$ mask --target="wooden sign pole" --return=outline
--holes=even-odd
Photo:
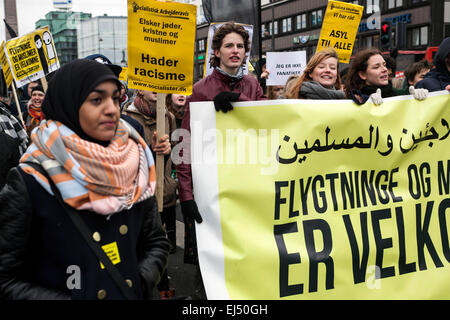
[[[163,211],[163,193],[165,168],[164,167],[164,155],[160,155],[156,154],[156,176],[157,180],[156,185],[156,195],[159,213]],[[157,98],[157,142],[165,133],[165,108],[166,110],[165,102],[166,94],[162,93],[158,93]]]
[[[48,84],[45,75],[44,77],[40,79],[40,80],[42,84],[43,90],[44,88],[44,93],[46,92],[48,88]]]
[[[19,102],[17,95],[17,94],[14,81],[13,80],[12,85],[13,93],[15,100],[16,105],[19,117],[19,118],[21,121],[23,127],[26,131],[26,127],[23,118]]]

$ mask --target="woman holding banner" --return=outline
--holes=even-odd
[[[397,93],[393,90],[392,85],[389,80],[388,70],[384,59],[381,52],[378,49],[372,48],[358,52],[353,59],[348,73],[346,77],[345,92],[346,96],[359,105],[363,104],[370,98],[375,105],[379,105],[383,103],[382,98],[397,96]],[[418,100],[424,100],[428,95],[428,90],[424,89],[415,89],[412,85],[408,91]]]
[[[201,80],[194,85],[192,94],[187,100],[181,128],[190,132],[190,113],[189,102],[213,101],[217,111],[227,112],[234,109],[230,102],[262,100],[266,99],[257,79],[243,74],[243,65],[246,53],[250,50],[249,41],[249,35],[243,26],[229,22],[224,24],[215,31],[212,41],[212,47],[214,54],[211,59],[210,64],[214,69],[212,74]],[[182,134],[180,138],[182,145],[181,159],[177,167],[177,173],[179,184],[180,201],[185,223],[185,262],[194,264],[198,266],[198,261],[194,219],[198,224],[203,221],[193,197],[193,188],[189,153],[190,147],[190,141],[188,136]],[[206,299],[199,268],[197,268],[197,277],[195,281],[195,287],[194,299]]]
[[[154,194],[156,179],[154,161],[149,147],[134,129],[124,121],[120,120],[120,82],[108,66],[87,59],[80,59],[66,64],[58,70],[50,82],[42,107],[46,117],[33,132],[31,137],[32,143],[24,154],[18,167],[10,170],[5,187],[0,193],[0,294],[3,299],[73,299],[82,300],[105,299],[143,299],[151,297],[151,293],[167,263],[169,245],[158,214]]]
[[[287,98],[296,99],[344,99],[345,97],[344,93],[340,90],[341,86],[341,81],[338,68],[339,64],[337,52],[331,48],[326,48],[314,54],[309,61],[300,79],[299,77],[286,94]]]

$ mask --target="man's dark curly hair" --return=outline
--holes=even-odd
[[[223,39],[230,33],[236,33],[242,36],[244,43],[245,52],[247,53],[249,50],[249,34],[242,25],[237,24],[233,22],[227,22],[216,30],[213,37],[211,46],[213,51],[215,50],[219,50],[222,44]],[[220,59],[213,54],[210,60],[210,66],[214,68],[220,66]]]

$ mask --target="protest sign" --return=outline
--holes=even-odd
[[[212,56],[214,56],[214,51],[212,48],[212,41],[215,31],[222,26],[225,22],[219,23],[211,23],[209,27],[208,33],[207,46],[207,53],[205,61],[204,69],[204,73],[203,78],[209,75],[213,72],[213,68],[210,65],[210,61]],[[244,74],[247,75],[248,73],[248,68],[251,49],[251,41],[253,34],[253,26],[251,25],[241,24],[237,23],[238,25],[242,25],[249,34],[249,50],[246,54],[246,56],[244,60],[243,69]]]
[[[192,5],[174,2],[165,2],[153,0],[128,0],[128,84],[130,88],[166,93],[176,93],[190,96],[192,90],[193,80],[194,48],[196,25],[196,6]]]
[[[128,78],[127,79],[128,67],[122,67],[122,69],[121,74],[120,72],[118,79],[119,77],[119,80],[127,82]]]
[[[285,85],[289,77],[294,75],[301,76],[306,66],[306,51],[295,51],[291,52],[266,52],[266,69],[270,72],[269,76],[266,81],[266,85],[270,86],[275,85]]]
[[[18,87],[22,87],[28,83],[45,77],[45,75],[58,69],[60,66],[51,34],[47,26],[36,30],[23,36],[11,39],[5,43],[5,53],[15,81]]]
[[[348,63],[353,51],[353,46],[363,12],[364,8],[363,6],[337,1],[330,0],[326,10],[316,51],[316,53],[327,47],[333,48],[337,51],[339,58],[339,62]]]
[[[447,91],[431,93],[425,101],[418,101],[409,96],[386,98],[381,106],[375,106],[370,102],[358,107],[352,100],[280,100],[235,103],[232,113],[216,113],[211,102],[191,103],[191,163],[195,199],[204,222],[196,226],[200,266],[208,299],[449,299],[450,263],[449,223],[450,205],[450,95]]]
[[[0,61],[6,84],[8,88],[11,84],[13,80],[13,78],[10,66],[8,61],[7,56],[5,49],[5,42],[3,41],[0,47]]]

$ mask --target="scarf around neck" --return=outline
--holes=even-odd
[[[43,115],[42,108],[40,107],[34,106],[34,105],[30,103],[28,107],[28,112],[31,117],[30,123],[32,124],[30,125],[38,125],[41,120],[43,120]]]
[[[144,98],[138,95],[137,95],[133,101],[134,105],[139,112],[145,116],[150,117],[156,119],[156,102],[154,103],[148,101]]]
[[[41,165],[59,190],[65,203],[78,210],[89,210],[102,215],[107,215],[131,208],[134,204],[145,200],[154,194],[156,182],[156,175],[153,157],[149,148],[135,130],[123,120],[121,120],[115,135],[107,147],[82,139],[68,127],[57,121],[49,120],[43,120],[31,136],[32,143],[22,157],[19,165],[23,171],[33,176],[40,185],[49,193],[53,195],[48,179],[25,162],[33,162]]]
[[[243,66],[239,67],[238,72],[234,75],[230,74],[223,70],[219,67],[216,67],[217,71],[226,76],[230,78],[235,81],[242,79],[244,77]]]
[[[301,86],[299,96],[308,99],[327,99],[325,100],[332,99],[345,99],[345,93],[335,88],[327,88],[323,86],[318,82],[314,81],[304,81]]]

